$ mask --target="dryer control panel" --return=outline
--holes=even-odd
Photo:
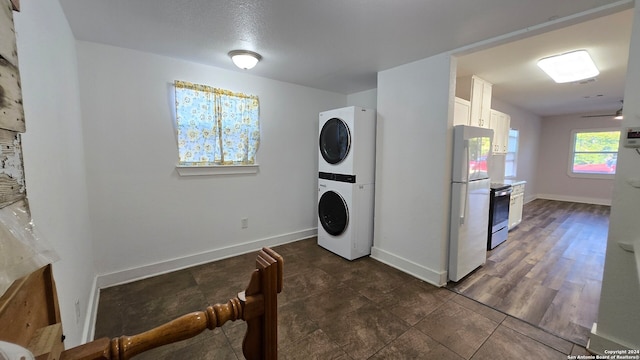
[[[631,128],[627,128],[625,133],[621,134],[623,145],[624,147],[631,148],[640,148],[640,128],[638,127],[629,127]]]

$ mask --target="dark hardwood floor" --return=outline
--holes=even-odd
[[[572,342],[585,346],[591,327],[596,320],[602,280],[610,210],[609,206],[595,205],[537,199],[524,206],[522,224],[510,231],[508,241],[488,253],[487,264],[460,281],[449,285],[452,290]]]

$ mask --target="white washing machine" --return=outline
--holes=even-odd
[[[376,114],[375,110],[352,106],[321,112],[319,116],[319,173],[355,176],[353,182],[364,184],[374,183],[375,171]]]
[[[373,241],[374,195],[374,184],[357,184],[348,182],[318,179],[318,244],[324,248],[346,259],[351,260],[370,254]]]

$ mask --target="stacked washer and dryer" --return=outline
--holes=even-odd
[[[319,154],[318,209],[319,224],[318,229],[318,245],[342,257],[351,260],[370,254],[373,241],[375,159],[376,115],[374,110],[351,106],[319,113]]]

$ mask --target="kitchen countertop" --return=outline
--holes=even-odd
[[[512,185],[512,186],[517,185],[524,184],[527,182],[523,180],[511,179],[506,179],[502,182],[505,184]]]

